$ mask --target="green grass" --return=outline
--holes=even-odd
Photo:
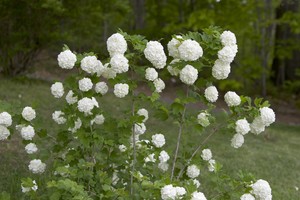
[[[215,160],[223,164],[223,169],[230,174],[235,174],[240,170],[251,172],[256,177],[269,181],[273,191],[273,199],[278,200],[284,199],[295,200],[300,199],[300,191],[296,191],[295,186],[300,187],[300,126],[290,126],[278,123],[274,123],[264,134],[257,136],[250,134],[246,135],[243,147],[237,150],[230,147],[230,139],[234,133],[231,134],[215,133],[206,145],[211,148]],[[0,79],[0,111],[5,109],[12,112],[21,112],[23,106],[32,105],[37,111],[37,116],[36,125],[39,126],[45,125],[50,132],[55,132],[54,124],[51,119],[51,113],[59,108],[60,101],[55,99],[51,96],[49,88],[51,84],[46,82],[23,79]],[[0,193],[5,190],[12,195],[13,199],[20,199],[21,195],[20,184],[20,178],[30,175],[27,168],[30,157],[24,151],[24,147],[18,134],[14,134],[11,141],[0,141]],[[176,140],[177,134],[177,126],[168,121],[158,123],[150,120],[147,124],[148,130],[152,133],[159,132],[166,133],[167,142]],[[206,135],[200,135],[190,134],[188,131],[183,133],[183,141],[188,145],[182,148],[191,148],[202,142]],[[108,110],[112,109],[121,110],[127,106],[121,101],[108,95],[107,99],[102,102],[102,106]],[[200,178],[200,182],[205,185],[206,173]],[[16,105],[10,108],[9,104]],[[173,150],[173,145],[168,147]]]

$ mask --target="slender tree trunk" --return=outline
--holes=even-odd
[[[135,19],[134,29],[137,30],[143,29],[145,26],[145,0],[133,0],[133,7]]]

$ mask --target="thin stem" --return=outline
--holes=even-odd
[[[173,161],[171,175],[171,181],[173,180],[174,174],[176,163],[176,162],[178,155],[179,149],[181,138],[184,122],[185,115],[186,111],[186,105],[188,104],[185,104],[184,107],[180,122],[179,126],[179,130],[178,134],[176,147]],[[188,97],[189,89],[189,87],[187,87],[186,97]]]
[[[185,169],[190,163],[195,156],[198,152],[209,139],[213,134],[217,132],[218,129],[219,131],[219,128],[214,128],[214,129],[203,141],[196,149],[188,160],[186,164],[181,170],[177,178],[178,180],[183,174]]]

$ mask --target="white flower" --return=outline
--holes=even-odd
[[[41,163],[43,162],[39,159],[33,159],[35,160],[31,160],[29,166],[28,166],[30,171],[32,171],[32,173],[36,174],[40,174],[44,172],[46,167],[46,164],[45,163]]]
[[[252,189],[251,193],[254,195],[257,200],[270,200],[272,199],[271,188],[268,182],[264,180],[260,179],[255,182],[255,183],[251,185]]]
[[[92,89],[93,85],[93,84],[90,78],[84,78],[80,80],[79,79],[78,85],[79,83],[79,89],[84,92],[86,92]]]
[[[201,156],[203,160],[208,161],[211,159],[212,159],[212,153],[210,149],[203,149],[202,152]]]
[[[194,61],[200,58],[203,54],[203,50],[201,46],[200,46],[198,42],[197,42],[193,40],[190,39],[183,41],[179,47],[178,48],[179,54],[181,59],[185,61]]]
[[[205,196],[202,192],[198,192],[196,191],[192,193],[192,197],[191,200],[207,200]]]
[[[93,97],[91,98],[86,97],[82,98],[82,99],[78,101],[78,103],[77,107],[79,111],[85,113],[86,115],[90,115],[92,114],[91,111],[94,107],[99,107],[99,106],[95,98]]]
[[[114,87],[114,93],[116,97],[121,98],[125,97],[129,92],[129,88],[128,84],[124,84],[120,83],[118,85],[117,83]]]
[[[162,92],[163,89],[165,89],[165,84],[163,80],[159,78],[158,78],[154,80],[155,91],[159,93]]]
[[[265,129],[265,125],[262,120],[261,116],[257,116],[259,117],[256,117],[250,125],[250,129],[251,133],[253,133],[257,135],[264,131]]]
[[[35,110],[31,107],[28,107],[28,106],[24,108],[22,112],[22,116],[25,120],[30,121],[34,119],[35,119],[36,115],[36,114]]]
[[[52,84],[51,88],[51,92],[54,97],[56,98],[60,98],[64,95],[64,91],[63,84],[61,82],[57,82],[53,84]]]
[[[105,95],[108,91],[108,87],[106,83],[104,82],[98,82],[95,86],[95,92],[97,93],[101,93],[99,94]]]
[[[104,67],[104,72],[103,70],[102,76],[107,79],[113,79],[115,78],[117,74],[115,70],[109,67],[108,67],[107,63]]]
[[[161,162],[158,164],[158,168],[164,172],[166,172],[168,170],[169,164],[166,162]]]
[[[167,58],[164,52],[163,46],[158,42],[156,41],[149,41],[147,44],[145,49],[144,52],[146,59],[150,61],[155,68],[160,69],[161,69],[165,67]]]
[[[208,170],[211,172],[215,171],[215,169],[216,161],[214,159],[210,159],[208,163],[209,163]]]
[[[210,102],[216,102],[218,98],[218,91],[216,87],[214,86],[210,86],[206,88],[205,91],[205,98]]]
[[[240,105],[241,101],[241,98],[234,92],[230,91],[228,92],[224,95],[224,97],[225,101],[229,107],[233,106],[237,106]]]
[[[55,111],[52,115],[52,119],[58,124],[62,124],[66,123],[66,118],[62,116],[66,114],[65,113],[61,111]]]
[[[156,68],[147,68],[146,70],[145,77],[147,80],[152,81],[153,81],[158,78],[158,74],[156,70],[154,69]]]
[[[73,96],[74,94],[75,93],[71,90],[67,93],[66,98],[66,100],[69,105],[71,105],[77,102],[78,100],[77,96]]]
[[[10,133],[10,131],[4,126],[0,125],[0,141],[3,140],[7,139],[9,137]]]
[[[171,41],[169,41],[167,45],[168,49],[169,55],[170,56],[174,58],[179,58],[179,53],[178,48],[181,43],[177,38],[182,39],[182,36],[178,35],[176,35],[175,38],[172,38]]]
[[[28,154],[32,154],[36,152],[37,152],[38,148],[37,148],[36,144],[32,143],[30,143],[26,145],[25,148],[25,149]]]
[[[74,55],[70,50],[66,50],[62,52],[58,55],[58,57],[57,58],[59,67],[63,68],[64,69],[72,69],[74,66],[77,60],[75,53]]]
[[[274,111],[271,108],[265,107],[261,108],[260,109],[260,113],[261,119],[265,126],[269,126],[271,124],[275,122],[275,115]]]
[[[102,125],[104,123],[105,119],[103,115],[102,114],[100,115],[96,115],[94,119],[92,121],[91,119],[91,124],[95,124],[94,123],[98,125]]]
[[[21,135],[24,140],[32,140],[32,139],[35,135],[35,131],[33,127],[29,125],[27,126],[22,127],[21,131]]]
[[[79,117],[78,119],[77,117],[77,119],[74,124],[74,127],[72,128],[67,129],[72,132],[73,133],[74,133],[79,129],[81,128],[82,122]]]
[[[0,125],[7,127],[11,126],[12,124],[12,118],[10,114],[6,112],[2,112],[1,114],[0,112]]]
[[[111,57],[117,54],[124,54],[126,52],[127,48],[127,43],[123,35],[119,34],[120,33],[116,33],[112,35],[107,39],[107,49]]]
[[[140,135],[144,134],[146,130],[146,127],[144,123],[139,123],[134,125],[134,130],[135,134]]]
[[[240,197],[240,200],[255,200],[255,197],[248,193],[244,194]]]
[[[180,80],[184,83],[188,85],[192,85],[197,80],[198,76],[198,70],[194,68],[194,67],[190,65],[186,65],[180,72]]]
[[[193,179],[193,184],[197,187],[195,188],[199,188],[201,184],[200,183],[197,179]]]
[[[102,65],[101,61],[97,60],[96,56],[85,56],[81,61],[81,65],[80,65],[82,70],[90,74],[95,74],[96,72],[98,76],[99,75],[102,74],[104,70],[104,66]]]
[[[177,198],[182,199],[183,197],[186,193],[186,191],[184,187],[177,187],[179,186],[175,187],[176,191],[176,194]]]
[[[234,135],[231,141],[231,146],[235,148],[239,148],[243,145],[244,141],[244,138],[242,134],[238,134],[238,133]]]
[[[237,49],[237,45],[233,45],[231,46],[227,46],[223,47],[219,52],[218,50],[218,57],[221,61],[225,62],[230,63],[234,60],[235,55],[236,57]]]
[[[146,109],[142,108],[143,109],[139,109],[137,112],[138,115],[140,116],[144,116],[145,118],[144,117],[143,122],[146,122],[148,119],[148,111]]]
[[[161,190],[161,196],[162,200],[175,200],[176,196],[177,196],[177,192],[175,187],[172,186],[174,185],[169,184],[171,185],[168,185],[164,186]]]
[[[235,45],[236,43],[236,39],[235,34],[230,31],[225,31],[221,34],[220,38],[221,36],[221,42],[224,46],[228,46]]]
[[[174,64],[180,61],[179,59],[175,59],[170,62],[170,65],[167,66],[167,69],[172,76],[178,76],[180,72],[180,69],[176,68],[178,67],[173,67],[172,64]]]
[[[243,135],[247,134],[250,130],[250,125],[246,119],[239,119],[241,120],[237,120],[235,124],[236,125],[235,127],[236,133],[242,134]]]
[[[214,65],[212,69],[212,76],[218,80],[222,80],[227,78],[231,71],[230,63],[222,61],[223,60],[217,59],[214,64]]]
[[[156,162],[156,160],[154,156],[156,155],[153,153],[149,155],[145,158],[144,159],[145,163],[150,162],[154,162],[152,163]]]
[[[170,158],[170,157],[167,152],[163,150],[163,151],[160,152],[159,159],[161,163],[163,162],[167,162]]]
[[[111,68],[117,73],[124,73],[128,71],[129,67],[128,60],[124,55],[120,54],[117,54],[113,56],[110,61]]]
[[[127,148],[126,146],[122,144],[123,145],[119,145],[119,148],[120,152],[124,152],[128,149]]]
[[[38,188],[38,187],[35,180],[31,181],[33,182],[33,186],[31,188],[29,187],[23,187],[23,185],[21,185],[22,192],[24,193],[28,192],[32,190],[32,191],[36,191]]]
[[[188,165],[187,171],[186,173],[189,178],[193,179],[199,176],[200,174],[200,169],[195,165],[190,165],[189,167]]]
[[[156,135],[152,135],[152,143],[153,143],[155,147],[159,148],[163,146],[165,143],[165,138],[163,134],[154,134]]]
[[[208,117],[210,115],[204,112],[201,113],[199,113],[197,117],[198,122],[201,126],[206,127],[209,125],[210,125],[210,123]]]
[[[114,171],[113,174],[112,181],[112,185],[116,185],[120,179],[118,176],[118,175],[117,171]]]

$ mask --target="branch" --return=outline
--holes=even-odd
[[[188,104],[185,104],[184,107],[183,114],[182,112],[181,120],[179,126],[179,131],[177,141],[175,153],[172,166],[171,178],[171,182],[173,180],[174,174],[176,163],[176,162],[178,155],[179,149],[181,138],[184,122],[185,115],[186,109],[186,105]],[[188,97],[189,89],[189,85],[187,88],[186,97]]]

